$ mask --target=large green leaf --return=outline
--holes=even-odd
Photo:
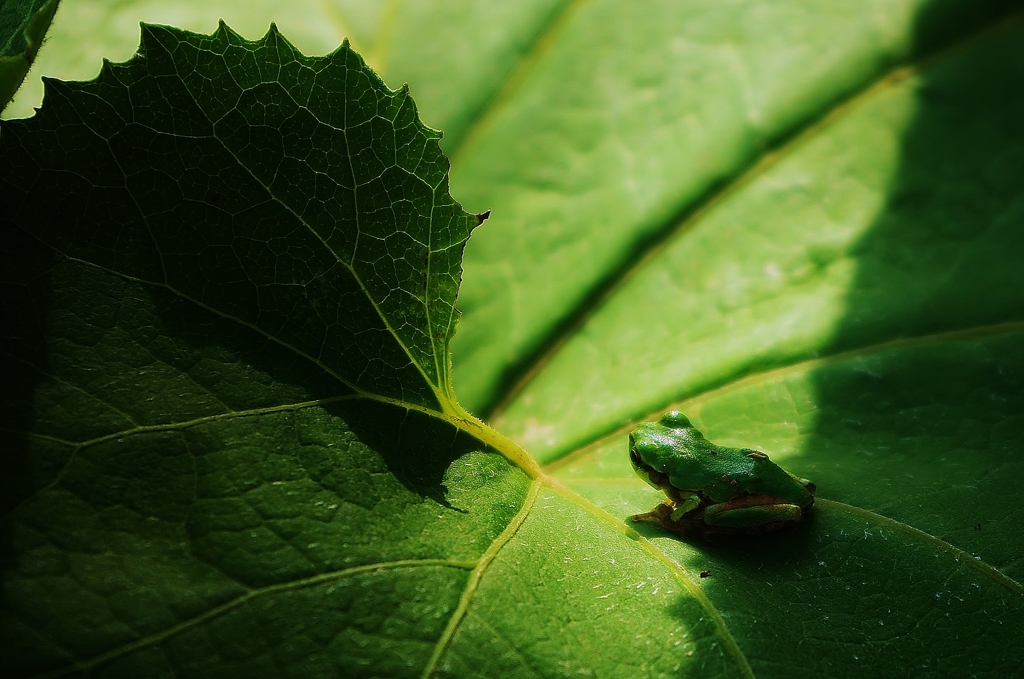
[[[486,3],[316,3],[309,14],[266,6],[248,16],[305,26],[307,50],[326,51],[348,33],[391,82],[409,81],[429,121],[447,128],[456,194],[475,210],[496,210],[468,244],[454,370],[458,396],[550,466],[539,472],[512,442],[475,422],[450,398],[445,340],[423,350],[437,367],[365,384],[298,345],[309,317],[283,289],[273,309],[293,312],[271,331],[180,297],[168,303],[156,288],[127,292],[68,269],[106,263],[108,274],[148,263],[127,207],[105,195],[63,212],[55,199],[32,205],[33,214],[57,210],[17,243],[10,308],[28,319],[12,352],[41,370],[22,369],[9,430],[37,432],[13,460],[11,494],[23,498],[8,525],[16,561],[5,582],[4,664],[26,674],[72,662],[93,663],[100,674],[400,675],[803,676],[1021,674],[1024,595],[1016,478],[1024,437],[1024,306],[1018,261],[1024,248],[1022,30],[1015,2],[652,3],[639,10],[614,2]],[[632,423],[672,407],[683,408],[713,441],[761,448],[820,487],[810,522],[785,533],[716,546],[686,543],[646,525],[638,535],[626,518],[659,500],[629,469],[624,438]],[[202,234],[208,221],[272,251],[242,277],[271,291],[295,281],[260,224],[291,252],[295,229],[242,216],[226,227],[219,209],[180,216],[159,203],[160,228],[186,221],[197,237],[175,239],[183,282],[237,281],[228,258],[200,259],[223,241]],[[54,28],[54,75],[92,50],[121,59],[134,52],[121,27],[107,30],[120,44],[82,40],[90,24],[123,27],[140,18],[202,28],[235,5],[149,3],[112,3],[104,14],[69,2]],[[103,116],[93,96],[36,143],[56,165],[106,156],[76,150],[75,117]],[[377,306],[368,321],[432,336],[425,313],[403,326]],[[88,173],[83,166],[36,188],[47,197]],[[81,223],[124,223],[97,244]],[[124,143],[152,166],[149,137]],[[378,357],[383,349],[360,334],[353,345]],[[121,106],[155,115],[134,92]],[[70,243],[91,253],[82,264],[68,258]],[[321,269],[305,280],[331,280],[337,271]],[[19,193],[33,174],[12,171]],[[242,305],[245,297],[225,290],[218,298]],[[307,183],[300,166],[284,182]],[[294,261],[318,261],[314,246]]]

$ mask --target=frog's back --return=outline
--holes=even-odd
[[[813,497],[809,490],[786,471],[771,461],[767,455],[755,450],[723,447],[712,444],[697,432],[698,437],[692,437],[689,446],[690,455],[680,456],[669,476],[672,485],[681,489],[703,493],[714,502],[722,502],[743,495],[765,495],[778,498],[802,506],[809,504]]]
[[[781,498],[804,508],[813,501],[813,494],[806,486],[785,470],[770,460],[764,453],[748,449],[739,449],[739,453],[753,462],[748,490],[749,494],[763,494]]]

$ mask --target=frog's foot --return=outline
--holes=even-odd
[[[675,506],[671,500],[667,500],[656,507],[652,511],[640,514],[633,515],[630,519],[634,522],[652,522],[664,525],[665,521],[671,514]]]
[[[658,523],[670,530],[676,530],[676,526],[686,514],[700,507],[700,498],[692,494],[684,498],[678,503],[671,498],[666,500],[650,512],[635,515],[631,517],[634,522],[640,522],[644,521]]]

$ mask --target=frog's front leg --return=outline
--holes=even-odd
[[[633,522],[651,522],[658,523],[672,530],[671,524],[677,523],[686,514],[698,508],[701,502],[699,496],[689,493],[680,495],[679,501],[669,498],[650,512],[635,515],[631,517]]]
[[[703,518],[706,525],[713,526],[743,528],[774,525],[780,526],[801,521],[804,512],[800,506],[774,498],[763,496],[748,496],[709,506],[703,511]]]

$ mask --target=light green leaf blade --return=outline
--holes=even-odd
[[[1017,479],[1024,436],[1020,257],[1023,251],[1020,171],[1024,142],[1021,95],[1020,19],[986,29],[879,83],[783,149],[649,255],[550,356],[495,423],[552,463],[546,470],[622,519],[651,508],[664,497],[636,479],[627,460],[625,438],[633,422],[679,407],[715,442],[763,449],[792,472],[816,481],[819,498],[810,524],[786,534],[695,552],[662,532],[644,527],[644,534],[690,571],[708,570],[707,596],[725,615],[755,673],[786,676],[853,675],[870,667],[962,675],[985,663],[995,675],[1018,672],[1023,659],[1016,643],[1024,599]]]
[[[9,0],[0,5],[0,110],[4,109],[11,100],[27,74],[32,64],[56,10],[59,0]]]
[[[781,365],[906,338],[986,328],[1024,320],[1018,260],[1024,251],[1019,225],[1024,100],[1009,93],[1024,73],[1015,53],[1023,32],[1017,22],[957,43],[947,51],[879,83],[779,151],[710,208],[679,224],[674,234],[635,267],[548,359],[536,376],[494,421],[544,462],[625,423],[639,420],[695,394]]]
[[[453,153],[453,180],[467,206],[492,209],[496,219],[466,249],[467,282],[462,293],[463,327],[454,346],[459,397],[472,411],[488,416],[506,401],[507,391],[571,331],[585,309],[686,216],[708,202],[720,187],[755,164],[765,153],[913,55],[947,42],[950,34],[969,29],[1000,8],[1000,3],[881,2],[853,5],[805,2],[745,3],[648,3],[643,10],[611,0],[581,3],[569,19],[558,26],[514,92],[491,111],[465,145]]]

